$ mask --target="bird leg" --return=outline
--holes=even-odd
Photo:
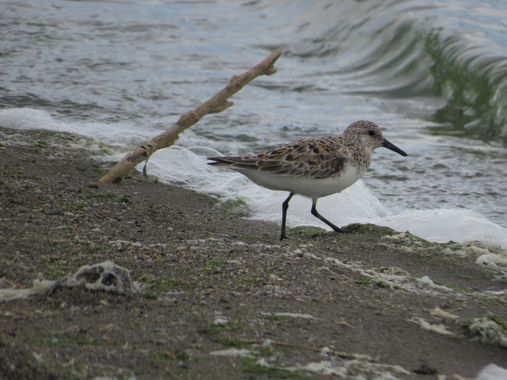
[[[294,194],[294,193],[291,192],[288,197],[282,204],[282,223],[280,240],[286,239],[286,216],[289,205],[289,201],[290,201]]]
[[[333,229],[336,232],[344,232],[343,230],[332,223],[321,215],[319,213],[316,208],[317,200],[318,199],[312,199],[312,206],[311,211],[312,215],[313,215],[318,218]]]

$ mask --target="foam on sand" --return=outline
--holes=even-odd
[[[481,370],[478,374],[475,380],[503,380],[507,379],[507,369],[505,369],[494,364],[488,364],[488,365],[481,369]]]

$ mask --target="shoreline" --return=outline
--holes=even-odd
[[[93,159],[89,150],[77,147],[87,139],[65,133],[0,129],[2,157],[1,208],[0,288],[29,287],[34,279],[56,280],[84,266],[110,260],[130,270],[130,276],[145,288],[142,294],[95,292],[80,288],[58,289],[48,294],[1,303],[0,378],[92,378],[100,375],[121,378],[233,378],[296,377],[327,378],[324,363],[337,371],[351,371],[348,376],[387,372],[400,379],[428,378],[423,372],[451,376],[455,374],[471,378],[490,362],[507,369],[506,347],[492,342],[485,344],[469,330],[474,321],[492,314],[500,321],[507,320],[505,284],[494,270],[486,270],[475,264],[476,256],[459,245],[431,243],[381,227],[357,226],[347,234],[336,234],[312,228],[291,228],[286,242],[278,241],[279,225],[246,219],[224,208],[211,197],[132,174],[119,184],[93,190],[87,186],[105,172],[106,164]],[[504,291],[503,295],[488,294],[489,290]],[[457,317],[450,318],[436,309]]]

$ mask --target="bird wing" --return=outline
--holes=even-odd
[[[249,156],[239,156],[209,157],[208,159],[215,162],[208,163],[212,165],[225,165],[237,170],[257,170],[280,174],[295,176],[305,176],[317,178],[326,178],[332,176],[343,169],[345,164],[351,155],[349,149],[343,145],[338,150],[336,144],[340,145],[340,139],[336,137],[323,137],[319,138],[300,140],[257,155]]]

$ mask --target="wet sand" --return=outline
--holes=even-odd
[[[105,377],[123,379],[187,378],[192,379],[283,378],[353,378],[359,374],[369,379],[383,373],[402,379],[428,379],[440,375],[472,377],[489,362],[507,368],[507,350],[498,342],[483,342],[471,333],[470,324],[482,317],[494,321],[507,332],[506,296],[486,292],[505,289],[505,282],[498,278],[498,272],[474,264],[482,248],[432,243],[374,226],[353,226],[343,235],[312,228],[289,229],[287,241],[279,242],[279,225],[241,218],[242,208],[221,204],[216,199],[132,173],[119,184],[97,189],[89,187],[111,165],[91,157],[92,141],[67,134],[0,129],[1,174],[0,183],[0,288],[29,288],[34,279],[57,279],[76,271],[80,266],[109,260],[130,270],[131,279],[143,287],[141,292],[118,293],[58,287],[53,291],[23,299],[0,302],[0,379],[56,379]]]

